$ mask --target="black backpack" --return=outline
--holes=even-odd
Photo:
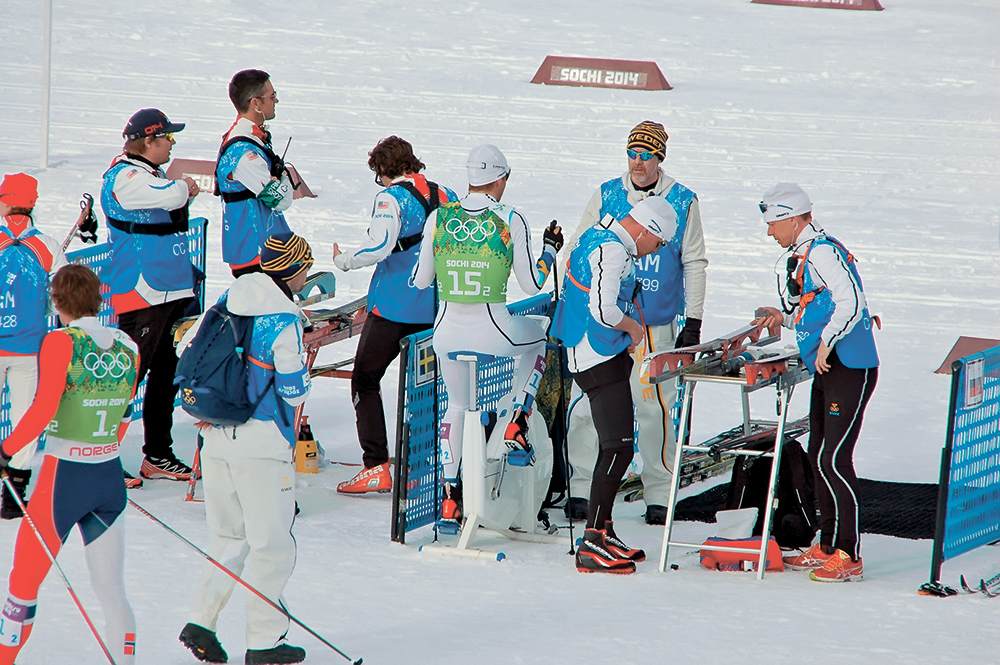
[[[231,314],[223,300],[210,308],[205,314],[199,329],[182,354],[176,368],[174,384],[179,387],[182,408],[190,415],[202,421],[217,425],[232,426],[244,424],[249,421],[273,383],[273,376],[257,400],[251,402],[248,396],[250,349],[254,317]]]
[[[782,548],[804,548],[810,546],[818,529],[817,507],[814,486],[814,478],[810,462],[798,441],[793,439],[786,439],[782,451],[776,495],[777,503],[773,516],[771,534]],[[754,507],[758,508],[758,518],[752,534],[759,537],[763,529],[763,518],[773,458],[767,457],[739,456],[734,466],[728,494],[727,509],[734,509]],[[750,447],[759,450],[773,450],[774,437],[770,440]]]

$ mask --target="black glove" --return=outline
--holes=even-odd
[[[93,209],[93,197],[88,193],[83,193],[83,201],[80,203],[82,211],[86,209],[87,213],[78,230],[80,239],[86,244],[95,244],[97,240],[98,221]]]
[[[702,321],[698,319],[687,318],[683,328],[677,337],[676,341],[675,348],[679,348],[693,346],[700,344],[700,336]]]
[[[553,220],[543,233],[543,246],[551,246],[556,254],[563,246],[564,244],[564,237],[562,233],[561,228],[558,224],[557,220]]]
[[[5,474],[12,457],[8,456],[3,451],[1,446],[0,449],[0,474]]]

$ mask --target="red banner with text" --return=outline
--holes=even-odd
[[[648,90],[672,90],[670,85],[655,62],[554,56],[547,56],[530,82],[542,84]]]

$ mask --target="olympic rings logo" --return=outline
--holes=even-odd
[[[475,242],[483,242],[489,237],[495,234],[497,230],[496,224],[490,220],[486,220],[481,222],[475,219],[464,220],[453,218],[445,224],[445,230],[454,237],[457,242],[463,242],[470,239]]]
[[[86,369],[92,373],[94,377],[100,379],[109,376],[113,378],[121,378],[132,366],[131,359],[127,354],[123,353],[114,354],[106,352],[99,354],[91,352],[84,357],[83,364]]]

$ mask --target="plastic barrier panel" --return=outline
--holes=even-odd
[[[98,245],[67,253],[68,262],[89,266],[101,279],[104,269],[109,265],[111,253],[109,243],[103,243]],[[204,273],[206,264],[205,245],[205,236],[208,220],[204,218],[190,219],[188,232],[189,242],[189,253],[195,266]],[[103,301],[98,317],[105,325],[117,326],[117,318],[111,306],[111,296],[109,288],[102,279],[101,289]],[[11,430],[8,390],[4,381],[0,407],[0,440],[7,437]],[[133,421],[141,419],[143,398],[145,390],[145,379],[137,389],[133,407]],[[200,302],[204,306],[204,281],[195,290]],[[52,330],[58,327],[58,317],[51,317],[48,328]]]
[[[436,370],[436,360],[432,346],[432,333],[428,330],[405,338],[401,343],[398,420],[397,424],[395,481],[393,489],[392,541],[405,542],[406,532],[435,523],[438,516],[442,467],[439,459],[437,431],[439,417],[447,409],[447,392]],[[483,411],[489,411],[511,388],[515,364],[512,358],[504,358],[479,367],[479,396]],[[552,298],[551,293],[543,293],[508,306],[509,311],[514,315],[546,314]]]
[[[952,366],[952,390],[947,439],[942,455],[936,535],[932,563],[931,582],[940,580],[940,569],[943,562],[981,546],[1000,541],[1000,345],[991,349],[955,361]]]

